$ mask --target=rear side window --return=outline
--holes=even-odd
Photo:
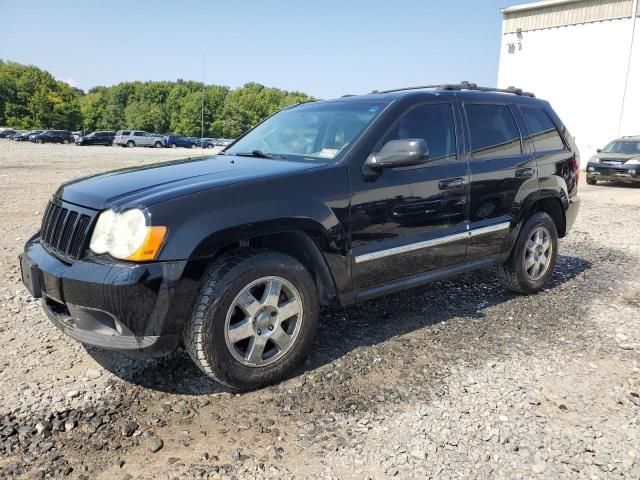
[[[538,152],[561,150],[565,149],[565,145],[556,127],[546,112],[540,108],[530,107],[522,107],[521,111],[530,130],[535,150]]]
[[[429,160],[456,160],[456,142],[455,129],[452,108],[450,104],[425,104],[412,109],[402,116],[385,136],[379,147],[384,146],[388,141],[395,140],[416,138],[425,140],[429,147]]]
[[[134,136],[144,136],[144,133],[142,132],[134,132]]]
[[[508,106],[504,105],[478,104],[467,104],[465,107],[470,131],[473,159],[518,155],[522,153],[521,138],[514,116]]]

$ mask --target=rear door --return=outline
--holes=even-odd
[[[462,134],[458,107],[456,101],[435,99],[406,107],[372,150],[377,151],[390,140],[420,138],[427,142],[430,152],[429,162],[413,167],[386,169],[374,177],[363,176],[362,166],[366,158],[362,158],[350,169],[352,190],[351,231],[353,264],[352,273],[355,288],[360,289],[442,268],[464,263],[467,237],[466,230],[468,190],[467,164],[462,155]]]
[[[150,143],[150,139],[147,133],[145,132],[140,131],[136,131],[133,135],[134,137],[134,141],[137,146],[148,146]]]
[[[465,102],[463,106],[470,136],[470,222],[469,226],[470,234],[469,247],[466,255],[471,261],[501,253],[508,247],[505,241],[514,225],[514,219],[517,215],[523,202],[529,194],[538,191],[537,175],[535,160],[516,120],[517,111],[516,107],[507,103],[479,103]]]

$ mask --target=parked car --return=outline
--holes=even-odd
[[[83,136],[84,136],[84,133],[81,131],[73,131],[75,132],[71,132],[74,138],[74,141],[76,141]]]
[[[41,144],[46,143],[55,143],[68,144],[73,142],[74,138],[70,131],[62,130],[49,130],[33,135],[33,134],[28,137],[30,141]]]
[[[15,134],[18,133],[16,130],[10,129],[2,129],[4,130],[0,130],[0,138],[6,138]]]
[[[165,146],[173,148],[179,147],[190,148],[196,148],[199,144],[191,138],[186,137],[181,135],[170,135],[165,137]]]
[[[578,214],[579,153],[572,137],[548,102],[516,89],[485,89],[465,83],[438,87],[396,90],[291,106],[260,123],[219,156],[169,162],[103,174],[65,183],[53,196],[43,216],[41,230],[26,243],[21,259],[22,280],[56,326],[80,342],[126,352],[161,356],[184,345],[196,365],[209,377],[237,389],[251,389],[282,379],[311,351],[320,306],[345,306],[480,268],[497,267],[498,278],[507,289],[525,294],[540,291],[552,276],[558,253],[558,239],[568,234]]]
[[[225,147],[228,146],[236,140],[232,139],[216,139],[215,145],[217,146],[221,146]]]
[[[32,135],[36,135],[43,132],[43,130],[32,130],[34,131],[29,131],[18,133],[12,136],[11,138],[16,141],[20,142],[29,140],[29,136]]]
[[[165,142],[164,137],[155,135],[144,131],[130,130],[121,130],[116,133],[114,143],[123,147],[152,147],[159,148],[164,146]]]
[[[111,146],[113,145],[116,133],[112,131],[96,131],[84,136],[82,136],[76,139],[75,143],[80,146],[89,145],[100,145]]]
[[[205,138],[199,139],[201,138],[196,138],[198,147],[210,149],[215,147],[215,143],[213,139],[209,138]]]
[[[586,180],[589,185],[596,185],[599,180],[605,180],[628,183],[640,185],[640,136],[629,136],[617,139],[611,142],[602,149],[598,150],[596,155],[591,158],[587,166],[587,175]]]

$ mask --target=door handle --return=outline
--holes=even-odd
[[[449,190],[462,188],[465,184],[465,180],[460,177],[455,178],[442,180],[439,183],[439,190]]]
[[[535,173],[535,169],[533,168],[521,168],[516,170],[515,175],[516,178],[528,178],[532,177]]]

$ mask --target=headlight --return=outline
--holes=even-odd
[[[598,157],[594,156],[590,159],[590,163],[600,163],[600,159]]]
[[[633,158],[625,162],[625,165],[640,165],[640,157],[635,157],[637,158]]]
[[[145,261],[154,260],[159,252],[166,236],[167,228],[163,226],[146,226],[146,217],[140,209],[131,209],[117,214],[112,210],[107,210],[100,214],[93,233],[90,244],[91,251],[97,254],[103,254],[107,253],[118,259],[136,261]]]

